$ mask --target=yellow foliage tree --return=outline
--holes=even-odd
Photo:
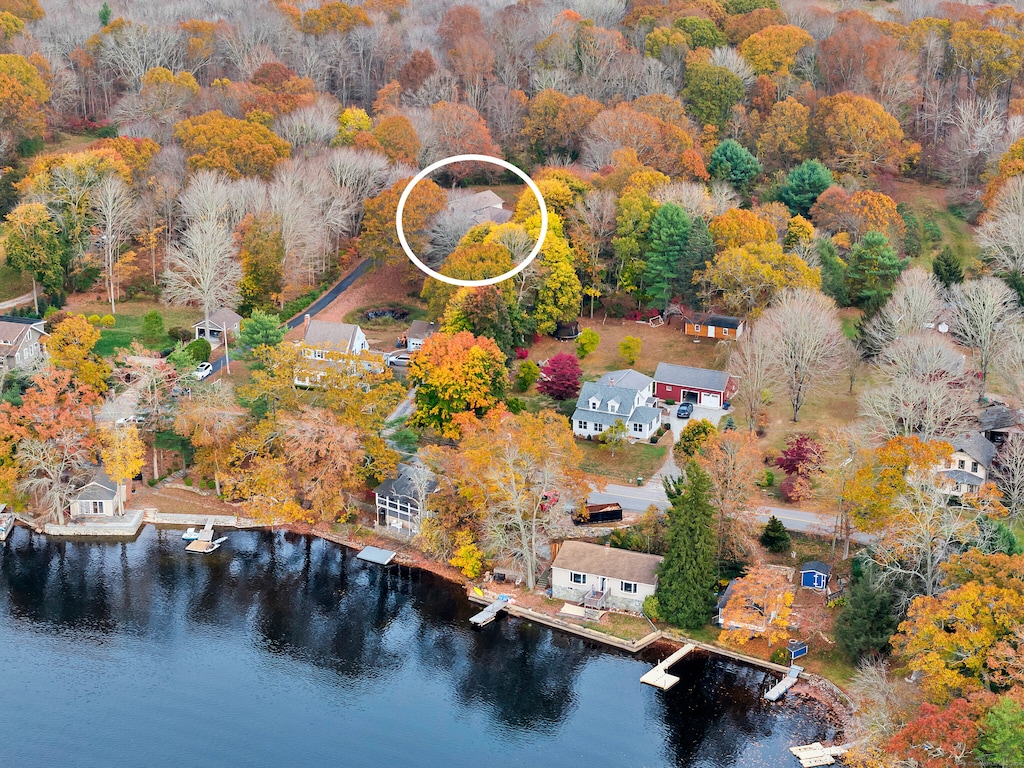
[[[730,247],[718,255],[714,262],[707,262],[704,270],[694,273],[694,282],[703,285],[706,291],[715,296],[724,311],[739,316],[756,315],[767,306],[775,295],[787,288],[820,288],[821,280],[820,269],[809,267],[806,262],[794,253],[785,252],[774,240],[774,229],[771,229],[773,242],[751,243],[743,247]]]
[[[765,637],[768,647],[789,637],[788,628],[794,597],[792,586],[786,576],[784,570],[763,565],[756,565],[751,568],[746,575],[733,582],[730,596],[722,611],[722,630],[719,641],[741,646],[756,637]]]
[[[124,510],[123,498],[127,481],[140,473],[144,463],[145,447],[135,424],[110,427],[100,430],[101,458],[105,472],[118,486],[118,512],[123,515]]]
[[[191,170],[205,169],[219,170],[234,178],[252,175],[269,180],[277,162],[290,156],[291,145],[260,123],[228,117],[217,110],[179,122],[175,127],[174,134],[188,154],[188,164]]]
[[[749,243],[770,243],[776,240],[777,235],[774,225],[766,219],[749,210],[736,208],[732,208],[711,220],[708,227],[716,249],[721,250],[743,246]]]
[[[771,25],[756,32],[746,39],[739,47],[739,51],[758,74],[775,74],[781,76],[788,76],[798,54],[803,48],[814,44],[814,40],[807,31],[792,25]]]
[[[48,339],[47,346],[51,362],[55,367],[67,370],[82,384],[99,393],[105,392],[108,388],[107,380],[112,372],[110,366],[92,351],[101,334],[100,330],[91,325],[84,315],[75,314],[67,317],[55,328]]]

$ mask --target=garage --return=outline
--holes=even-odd
[[[702,407],[720,409],[736,389],[728,372],[663,363],[659,363],[654,378],[654,396],[664,401],[692,402]]]

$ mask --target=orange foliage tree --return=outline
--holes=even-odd
[[[788,637],[789,618],[794,597],[792,586],[787,578],[783,569],[762,565],[757,565],[749,569],[747,574],[733,582],[729,598],[722,610],[722,631],[719,637],[720,641],[742,646],[755,637],[765,637],[768,647]]]
[[[755,32],[740,44],[739,51],[758,74],[775,74],[781,76],[787,76],[796,59],[798,53],[804,48],[813,44],[814,40],[809,33],[798,27],[790,25],[772,25]]]
[[[396,215],[399,199],[409,180],[396,181],[391,188],[365,202],[361,233],[358,242],[359,253],[379,263],[402,262],[406,257],[399,241],[396,228]],[[403,230],[411,248],[422,260],[427,241],[426,230],[431,221],[446,206],[446,196],[443,190],[431,180],[425,179],[416,185],[406,202],[403,212]]]
[[[270,179],[276,163],[290,155],[290,144],[259,123],[229,117],[216,110],[196,117],[179,122],[175,127],[174,133],[188,155],[188,165],[191,170],[205,169],[222,171],[232,178],[251,176]]]
[[[859,174],[865,174],[882,169],[899,169],[914,158],[916,149],[908,145],[898,121],[886,112],[879,103],[865,96],[846,92],[820,99],[810,126],[819,156],[834,169]]]

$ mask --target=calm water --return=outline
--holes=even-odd
[[[223,548],[209,557],[184,553],[179,531],[146,528],[136,543],[63,543],[17,529],[0,557],[0,765],[29,766],[370,766],[377,767],[611,766],[759,767],[790,764],[787,746],[832,737],[818,707],[793,700],[781,706],[761,702],[767,676],[748,668],[694,656],[673,668],[684,679],[668,693],[638,683],[651,661],[614,653],[518,620],[503,619],[480,632],[467,627],[471,608],[459,590],[429,575],[365,565],[344,549],[320,540],[280,533],[232,532]]]

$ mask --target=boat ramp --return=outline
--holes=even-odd
[[[695,645],[688,643],[661,662],[641,677],[640,682],[664,690],[668,690],[681,680],[678,676],[669,674],[667,670],[695,649]]]

